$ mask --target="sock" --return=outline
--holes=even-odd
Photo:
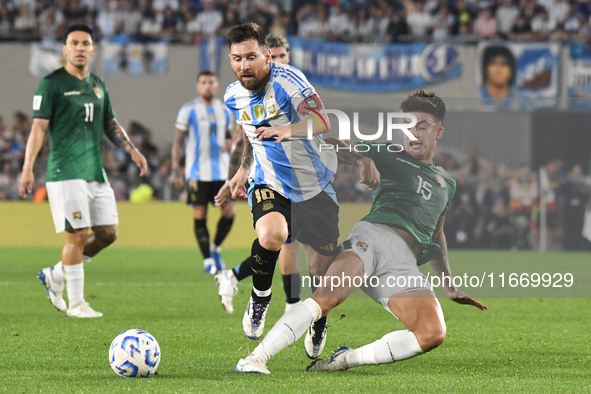
[[[322,312],[320,307],[313,299],[309,298],[294,307],[283,315],[254,350],[249,357],[265,363],[273,356],[291,344],[297,341],[307,330],[310,325],[322,316]]]
[[[296,303],[300,301],[300,297],[301,277],[299,273],[294,273],[289,275],[282,275],[284,289],[286,297],[286,303],[291,304]]]
[[[86,255],[83,255],[82,261],[84,266],[92,260],[92,258]]]
[[[258,238],[253,242],[253,245],[251,251],[251,255],[256,262],[252,268],[253,274],[253,293],[252,291],[253,298],[270,296],[271,287],[276,264],[280,251],[271,251],[264,248],[260,245]]]
[[[63,278],[64,278],[62,262],[60,260],[53,268],[53,270],[51,270],[51,275],[53,280],[58,284],[62,284],[63,282]]]
[[[84,272],[83,263],[81,263],[74,265],[69,266],[65,265],[63,266],[64,276],[66,281],[67,289],[67,293],[70,307],[80,302],[84,301]]]
[[[214,242],[216,246],[220,246],[228,234],[232,226],[234,219],[235,218],[226,218],[222,216],[219,221],[217,226],[217,230]]]
[[[352,351],[345,357],[349,367],[353,367],[361,365],[370,365],[390,363],[407,359],[418,355],[424,353],[419,344],[414,333],[408,330],[399,330],[387,334],[379,340]]]
[[[232,271],[237,280],[240,281],[253,274],[253,272],[252,268],[256,262],[254,258],[250,256],[240,264],[233,268]]]
[[[206,224],[206,220],[202,220],[194,219],[194,228],[195,236],[200,248],[204,258],[208,258],[211,257],[210,250],[209,235],[208,230]]]

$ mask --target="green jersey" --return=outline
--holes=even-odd
[[[40,82],[34,96],[33,105],[33,117],[50,120],[47,132],[50,150],[47,169],[47,181],[60,181],[74,179],[101,182],[108,181],[103,169],[102,156],[102,141],[105,124],[115,117],[104,82],[96,75],[89,73],[85,79],[81,80],[67,72],[64,68],[60,68],[47,76]]]
[[[456,183],[453,177],[441,167],[431,164],[427,164],[405,152],[391,152],[387,149],[389,145],[371,142],[358,142],[371,148],[366,153],[359,151],[364,155],[372,159],[381,175],[379,188],[372,193],[373,204],[370,213],[361,220],[365,221],[383,224],[404,229],[417,239],[423,248],[423,253],[418,260],[418,265],[424,264],[430,260],[441,250],[440,246],[432,242],[432,236],[439,218],[444,215],[456,189]],[[392,151],[397,151],[398,145],[391,145]]]

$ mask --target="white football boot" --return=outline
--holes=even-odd
[[[234,297],[238,291],[237,285],[238,281],[235,276],[232,270],[224,270],[218,272],[215,276],[216,281],[218,289],[222,304],[227,313],[232,314],[234,310],[232,302]]]
[[[310,372],[319,371],[343,371],[348,369],[350,367],[346,361],[346,354],[353,350],[348,347],[344,346],[336,350],[333,354],[329,359],[323,359],[315,360],[311,365],[306,368],[306,371]]]
[[[255,359],[251,359],[249,355],[247,358],[239,360],[238,364],[235,366],[234,370],[235,372],[246,373],[266,374],[270,374],[270,373],[265,364]]]
[[[65,300],[63,299],[63,295],[64,283],[59,284],[53,280],[52,273],[53,267],[48,267],[40,270],[37,277],[39,278],[41,282],[46,288],[50,302],[55,308],[62,312],[66,311],[67,307]]]
[[[104,316],[101,312],[94,311],[87,302],[83,301],[69,307],[66,312],[67,316],[71,317],[86,318],[95,318]]]
[[[318,358],[322,352],[324,348],[326,343],[327,333],[327,318],[323,317],[316,322],[311,325],[308,330],[305,339],[304,344],[305,350],[307,357],[313,360]]]
[[[245,334],[249,339],[254,340],[260,339],[263,336],[266,315],[270,301],[256,301],[251,297],[245,311],[243,318],[243,330]]]

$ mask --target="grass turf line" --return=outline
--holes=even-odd
[[[225,392],[393,392],[590,392],[588,373],[591,363],[588,325],[591,303],[589,299],[488,299],[489,310],[484,312],[441,299],[449,333],[445,343],[431,353],[406,361],[387,365],[356,368],[343,373],[307,373],[303,371],[309,362],[303,351],[303,338],[268,362],[272,376],[245,375],[232,372],[235,363],[259,343],[247,340],[241,330],[241,319],[250,291],[250,279],[240,284],[233,316],[222,311],[213,277],[201,273],[202,263],[196,250],[107,249],[86,267],[86,298],[93,308],[105,314],[103,318],[86,320],[68,318],[54,309],[46,298],[46,292],[35,276],[39,269],[53,264],[59,256],[60,249],[2,248],[0,254],[0,391],[11,392]],[[330,330],[324,358],[341,345],[358,347],[380,338],[388,332],[403,328],[400,323],[370,299],[350,299],[333,311],[329,317]],[[147,379],[126,379],[116,376],[108,364],[108,350],[110,343],[120,331],[132,328],[141,328],[153,334],[161,345],[162,357],[157,376]],[[267,319],[266,333],[282,314],[284,306],[282,284],[277,270],[273,288],[274,296]],[[476,259],[499,261],[497,252],[451,251],[452,268],[468,264]],[[503,260],[532,258],[551,265],[552,255],[532,253],[502,254]],[[229,266],[242,260],[247,250],[224,250],[224,256]]]

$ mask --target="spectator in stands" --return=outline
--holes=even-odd
[[[496,18],[498,29],[499,34],[505,37],[510,33],[520,13],[518,8],[513,4],[513,0],[502,0],[502,4],[497,8],[496,13]]]
[[[475,194],[475,189],[468,177],[468,173],[466,168],[461,168],[456,175],[456,191],[450,205],[450,212],[452,216],[451,221],[452,226],[449,232],[453,231],[453,237],[447,241],[457,247],[474,247],[473,230],[475,228],[478,212]]]
[[[334,5],[336,6],[331,7],[331,11],[330,15],[328,19],[328,26],[330,34],[332,40],[339,41],[346,41],[352,34],[354,30],[354,26],[352,21],[349,15],[342,8],[339,4]]]
[[[0,3],[0,37],[7,37],[12,30],[12,17],[8,8],[5,3]]]
[[[564,22],[568,14],[569,10],[569,5],[567,1],[563,0],[550,0],[545,2],[545,6],[548,12],[549,17],[552,22],[556,25],[560,24]]]
[[[391,20],[386,33],[387,39],[388,42],[393,43],[401,41],[408,41],[409,31],[408,26],[405,19],[404,11],[394,11],[391,16]]]
[[[360,42],[371,42],[376,35],[376,21],[368,16],[368,11],[364,8],[359,10],[357,24],[356,23],[355,34],[356,40]]]
[[[456,5],[456,23],[453,29],[453,34],[461,35],[465,35],[473,33],[472,19],[472,15],[465,0],[459,0]]]
[[[155,12],[150,12],[146,15],[144,15],[144,18],[140,26],[140,32],[144,39],[149,40],[156,41],[160,39],[162,34],[162,15]]]
[[[411,34],[414,40],[422,40],[426,39],[429,33],[429,28],[431,24],[431,17],[424,9],[424,3],[421,1],[416,1],[412,10],[408,14],[406,20]]]
[[[563,225],[564,229],[564,248],[567,250],[580,250],[583,243],[582,230],[584,225],[585,207],[589,198],[589,192],[588,188],[585,184],[581,166],[577,164],[570,171],[567,180],[562,187],[561,193],[563,201],[564,207]]]
[[[116,2],[112,3],[108,1],[104,1],[103,5],[100,11],[98,12],[96,20],[101,33],[103,38],[109,38],[115,34],[116,27],[121,20],[121,14],[117,8],[120,3]]]
[[[432,34],[434,40],[443,40],[447,39],[450,35],[452,27],[454,26],[455,20],[454,16],[450,13],[447,5],[441,4],[437,13],[433,16],[431,24]]]
[[[28,33],[32,33],[37,26],[37,22],[33,14],[30,9],[29,5],[26,4],[21,7],[18,17],[14,21],[13,29],[15,32]]]
[[[330,33],[328,22],[325,10],[321,4],[316,7],[317,13],[308,13],[308,8],[302,8],[302,12],[297,15],[300,20],[298,30],[298,36],[305,38],[318,38],[327,37]],[[313,10],[312,5],[309,10]]]
[[[492,15],[491,10],[487,7],[488,8],[483,8],[479,11],[478,16],[474,22],[473,28],[473,32],[480,38],[486,38],[484,39],[492,38],[496,36],[498,32],[497,23],[496,19]]]
[[[581,21],[580,14],[574,2],[569,5],[569,11],[564,21],[564,29],[567,34],[572,37],[577,33],[581,26]]]
[[[123,32],[128,36],[133,38],[138,36],[139,32],[139,28],[143,18],[141,13],[138,8],[134,7],[133,3],[130,1],[125,3],[125,11],[122,15],[123,28]]]
[[[517,19],[514,25],[509,34],[509,38],[512,40],[528,40],[533,38],[532,30],[531,25],[528,19],[524,14],[520,14]]]
[[[539,14],[534,17],[531,24],[532,30],[535,34],[535,38],[539,40],[544,40],[549,38],[550,34],[556,27],[556,23],[548,17],[548,13],[545,9],[541,9]]]

